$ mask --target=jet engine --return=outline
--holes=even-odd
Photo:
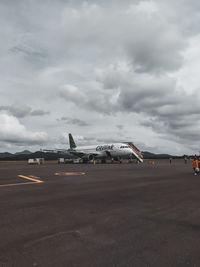
[[[94,160],[94,155],[92,154],[87,154],[89,155],[84,155],[82,158],[84,162],[86,162]]]

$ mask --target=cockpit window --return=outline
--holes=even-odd
[[[129,148],[129,146],[122,146],[119,148]]]

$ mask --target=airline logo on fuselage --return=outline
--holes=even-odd
[[[96,151],[100,151],[109,150],[113,150],[114,146],[115,145],[104,145],[102,146],[98,146],[96,147]]]

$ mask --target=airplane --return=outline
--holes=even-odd
[[[122,159],[136,159],[141,162],[143,162],[143,156],[142,154],[136,146],[131,142],[124,142],[116,143],[101,145],[97,145],[87,146],[77,147],[71,133],[69,133],[69,140],[70,148],[66,150],[58,149],[59,150],[54,150],[54,152],[66,152],[76,156],[82,159],[84,163],[85,162],[88,162],[93,160],[100,159],[101,159],[103,163],[106,159],[113,159],[120,162],[120,164]],[[47,152],[53,152],[50,150],[44,150]]]

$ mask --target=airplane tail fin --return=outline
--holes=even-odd
[[[75,149],[76,147],[76,145],[73,138],[71,133],[69,133],[69,139],[70,149]]]

